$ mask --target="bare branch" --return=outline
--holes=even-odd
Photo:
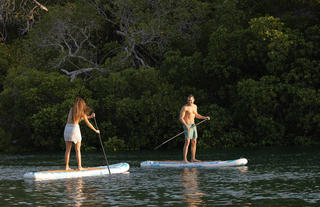
[[[110,8],[106,10],[105,9],[104,10],[102,6],[98,4],[96,0],[89,0],[89,1],[96,9],[102,16],[104,16],[106,21],[114,25],[118,25],[118,23],[114,21],[110,18],[108,17],[111,15],[111,16],[115,17],[116,16],[116,12],[115,12]],[[108,2],[111,4],[111,1]],[[111,14],[110,15],[108,15],[107,13]]]
[[[48,9],[43,5],[38,2],[39,1],[33,0],[40,8],[46,11],[48,11]]]
[[[5,41],[7,37],[7,27],[11,25],[17,26],[18,24],[17,31],[20,35],[26,34],[25,33],[29,32],[32,27],[36,22],[40,16],[36,11],[37,8],[47,11],[49,10],[43,5],[36,0],[0,0],[0,41]]]
[[[106,72],[107,70],[103,68],[81,68],[83,69],[75,70],[70,72],[64,69],[62,69],[60,70],[66,74],[66,75],[70,77],[70,81],[72,82],[76,77],[77,76],[84,73],[88,73],[92,71],[93,70],[98,70]]]

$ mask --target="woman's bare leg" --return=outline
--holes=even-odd
[[[69,164],[70,154],[72,146],[72,142],[68,141],[66,141],[65,144],[66,144],[65,159],[65,170],[70,170],[71,168],[70,169]]]
[[[78,142],[75,144],[75,148],[77,160],[78,166],[78,170],[82,170],[83,168],[82,169],[81,156],[81,148],[80,150],[81,146],[81,142]]]

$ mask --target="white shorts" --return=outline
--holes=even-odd
[[[75,144],[79,142],[81,142],[82,139],[79,125],[77,124],[66,124],[64,132],[64,140],[66,141],[70,141],[75,143]]]

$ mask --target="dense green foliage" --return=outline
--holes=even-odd
[[[200,114],[211,116],[212,120],[199,125],[199,148],[224,147],[242,147],[288,145],[307,145],[320,143],[320,0],[223,1],[177,0],[152,1],[146,0],[133,1],[129,0],[112,1],[104,0],[72,0],[66,1],[48,1],[48,12],[38,11],[32,28],[25,34],[19,33],[19,28],[24,26],[23,17],[9,12],[16,21],[0,22],[3,30],[7,30],[8,37],[0,43],[0,150],[7,152],[37,151],[48,150],[55,151],[64,149],[63,133],[68,111],[76,97],[83,97],[94,112],[108,151],[151,149],[181,131],[182,127],[178,120],[179,113],[189,94],[194,94]],[[81,122],[84,150],[99,150],[99,137]],[[162,148],[182,147],[184,140],[182,135]]]

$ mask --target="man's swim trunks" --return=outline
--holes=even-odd
[[[189,132],[185,126],[184,124],[183,127],[185,131],[184,134],[185,134],[185,138],[191,139],[196,138],[198,137],[196,125],[194,124],[187,124],[190,128]]]

